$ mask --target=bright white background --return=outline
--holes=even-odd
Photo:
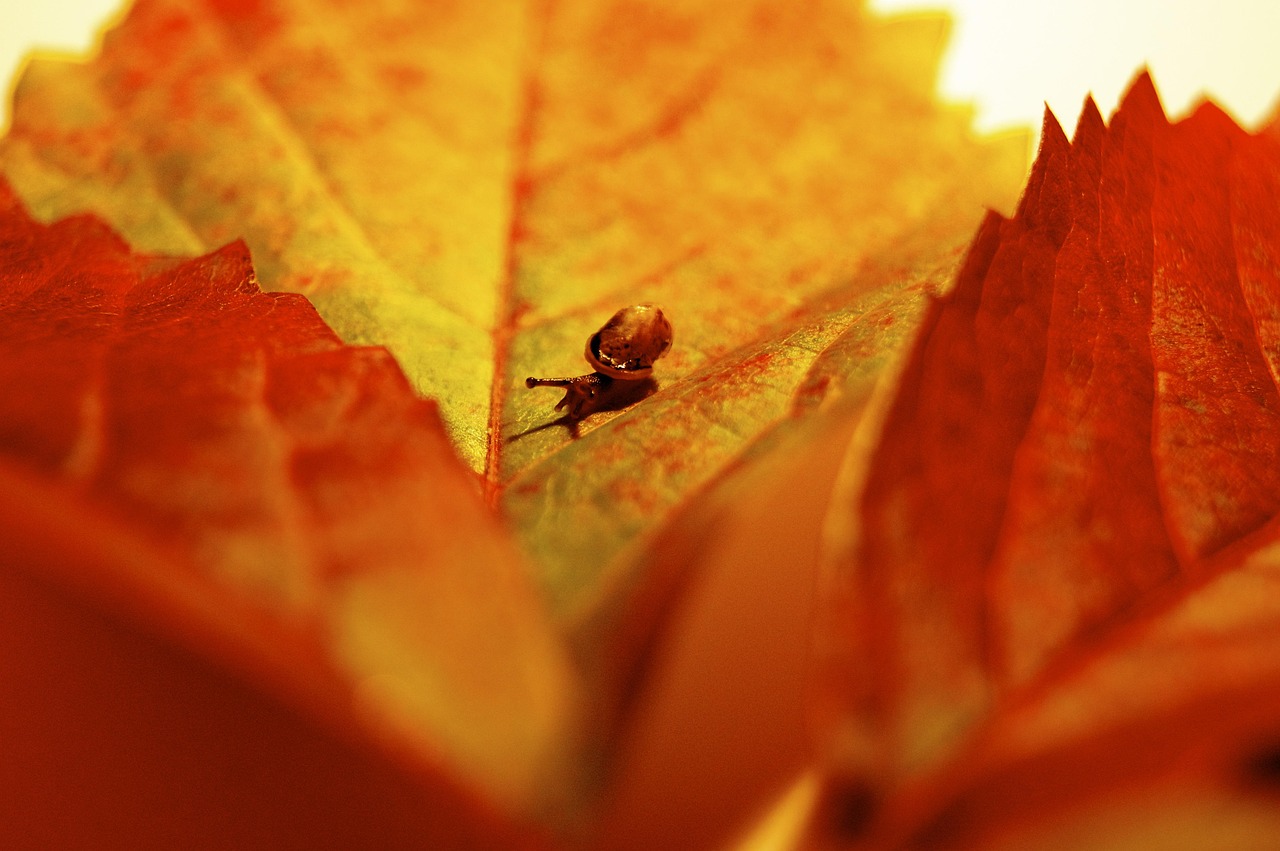
[[[975,102],[979,129],[988,130],[1019,125],[1038,126],[1046,100],[1070,131],[1084,96],[1091,90],[1104,114],[1109,114],[1130,78],[1144,62],[1151,69],[1168,111],[1182,114],[1205,90],[1246,125],[1253,126],[1274,109],[1280,88],[1280,0],[945,0],[869,0],[871,7],[885,12],[927,7],[949,9],[956,18],[955,30],[942,73],[941,89],[949,99]],[[97,25],[120,8],[122,0],[0,0],[0,91],[8,92],[21,55],[35,45],[71,50],[87,50]]]
[[[1254,126],[1275,108],[1280,91],[1280,0],[949,0],[928,5],[950,9],[956,19],[950,50],[942,69],[941,89],[948,99],[977,101],[979,129],[1031,123],[1037,126],[1046,101],[1069,132],[1073,127],[1085,95],[1091,91],[1104,115],[1109,115],[1135,72],[1146,63],[1170,115],[1180,115],[1206,93],[1247,126]],[[921,0],[869,0],[872,8],[883,11],[920,8]]]

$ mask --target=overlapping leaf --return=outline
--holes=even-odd
[[[244,830],[243,840],[277,842],[298,803],[340,794],[349,778],[364,777],[388,821],[377,828],[390,839],[488,843],[518,835],[493,823],[466,785],[516,810],[536,805],[530,793],[559,776],[571,748],[577,690],[568,662],[516,554],[454,456],[432,404],[417,398],[385,350],[343,346],[302,297],[260,292],[242,242],[191,261],[135,255],[96,219],[78,216],[47,227],[32,222],[0,183],[0,494],[7,633],[6,672],[26,682],[4,713],[7,763],[24,774],[5,794],[29,796],[88,765],[73,816],[47,825],[53,844],[84,841],[93,811],[148,844],[171,816],[217,806],[217,799],[200,797],[221,782],[218,765],[261,761],[240,802],[255,814],[209,829],[175,826],[195,841],[230,842],[220,829]],[[304,834],[322,838],[327,830],[360,830],[363,820],[346,807],[313,817]],[[162,726],[175,723],[171,703],[185,707],[185,726],[147,742],[136,713],[156,713]],[[183,761],[179,777],[142,768],[170,753],[205,754],[213,766]],[[38,807],[7,814],[5,831],[26,832],[52,812]],[[142,637],[83,606],[81,594],[142,624]],[[280,739],[274,744],[234,732],[256,714]],[[171,679],[170,688],[136,694],[149,665]],[[117,789],[108,776],[131,771],[138,788]],[[200,707],[195,696],[219,687],[233,693]],[[313,733],[296,709],[338,731]],[[297,748],[324,770],[308,776]],[[33,651],[23,629],[49,637]],[[268,697],[246,697],[245,677]],[[77,682],[91,698],[67,701]],[[186,652],[216,663],[174,660]],[[203,741],[201,729],[223,729],[223,733]],[[116,690],[140,698],[132,707]]]
[[[1272,134],[1248,135],[1212,104],[1173,126],[1166,121],[1149,78],[1138,78],[1108,128],[1089,102],[1071,144],[1049,116],[1035,167],[1015,218],[990,217],[978,234],[955,289],[931,311],[850,513],[856,518],[837,576],[840,647],[836,677],[848,711],[837,749],[846,779],[833,790],[830,813],[843,840],[920,847],[1124,846],[1142,834],[1144,847],[1212,847],[1223,835],[1255,843],[1280,834],[1274,814],[1273,738],[1280,725],[1275,659],[1274,522],[1280,503],[1280,399],[1276,386],[1276,305],[1280,303],[1280,147]]]
[[[985,204],[1011,199],[1023,165],[1020,137],[1000,146],[974,144],[963,113],[936,107],[930,92],[943,29],[938,19],[868,20],[850,4],[588,2],[436,5],[408,11],[393,4],[139,1],[124,25],[107,36],[101,57],[87,68],[34,62],[19,87],[14,123],[0,163],[41,216],[95,209],[145,249],[189,250],[244,236],[269,287],[306,293],[345,341],[388,345],[420,393],[438,400],[451,437],[515,528],[560,619],[592,619],[634,581],[632,563],[659,526],[773,426],[847,374],[874,371],[889,347],[850,345],[822,357],[845,332],[866,339],[871,315],[909,329],[926,293],[939,289]],[[627,411],[596,415],[575,429],[554,419],[551,396],[523,389],[526,375],[580,372],[583,341],[619,305],[646,300],[662,302],[676,323],[676,348],[662,364],[660,393]]]

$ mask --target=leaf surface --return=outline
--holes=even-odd
[[[1154,847],[1228,847],[1276,836],[1271,746],[1280,717],[1275,688],[1273,564],[1280,477],[1274,462],[1280,427],[1275,365],[1280,226],[1275,207],[1280,150],[1270,133],[1246,134],[1212,103],[1170,125],[1146,74],[1138,77],[1108,127],[1089,101],[1071,143],[1048,115],[1039,155],[1015,217],[990,216],[975,239],[955,288],[930,310],[874,453],[860,461],[865,473],[833,505],[850,525],[834,561],[832,687],[846,707],[833,750],[842,780],[833,784],[818,835],[873,847],[1121,847],[1141,834]]]
[[[218,764],[239,765],[264,746],[262,782],[244,793],[247,838],[283,828],[290,807],[339,795],[345,779],[365,776],[396,842],[489,842],[520,837],[491,811],[490,798],[517,812],[536,806],[533,791],[562,772],[577,709],[577,679],[516,554],[451,450],[433,404],[417,397],[385,350],[343,346],[303,297],[259,290],[243,242],[191,260],[134,254],[97,219],[76,216],[47,227],[30,220],[8,188],[0,185],[0,464],[7,626],[14,634],[5,669],[34,684],[23,700],[5,704],[6,741],[31,741],[22,787],[56,782],[59,763],[36,758],[43,746],[71,758],[76,747],[55,741],[84,712],[87,765],[85,806],[68,815],[66,829],[91,831],[93,807],[158,842],[164,823],[149,821],[148,800],[169,814],[217,805],[199,796],[219,783]],[[207,752],[215,768],[183,762],[190,791],[170,792],[164,753]],[[306,827],[309,835],[360,828],[344,806]],[[108,779],[114,770],[136,771],[137,795],[123,802]],[[278,742],[234,734],[256,714],[280,733]],[[137,712],[153,713],[166,731],[148,751]],[[150,665],[173,679],[174,693],[138,686]],[[24,622],[55,645],[30,655],[31,638],[18,636]],[[298,748],[315,750],[316,776],[296,761]],[[240,698],[218,696],[205,711],[197,696],[224,687]],[[34,809],[5,828],[22,831],[43,809]],[[139,764],[128,757],[131,742],[147,751]],[[90,695],[88,706],[70,698],[78,689]],[[115,689],[139,699],[132,711]]]
[[[968,135],[966,113],[936,106],[931,91],[944,25],[938,18],[872,21],[851,4],[586,2],[440,5],[408,12],[392,4],[140,1],[87,68],[34,62],[19,87],[13,127],[0,155],[5,171],[42,217],[95,209],[144,249],[188,251],[244,236],[269,288],[306,293],[344,341],[387,345],[419,392],[438,401],[452,440],[517,533],[557,617],[568,626],[592,618],[635,584],[633,560],[657,531],[758,439],[825,392],[809,373],[830,346],[883,305],[897,305],[885,320],[909,327],[927,295],[945,286],[948,272],[901,297],[920,273],[953,263],[984,205],[1007,203],[1022,172],[1022,138],[979,144]],[[661,365],[657,395],[576,424],[554,419],[550,393],[524,389],[525,376],[582,372],[582,343],[618,306],[659,301],[676,322],[676,345]],[[868,369],[867,359],[825,358],[828,378]],[[862,353],[880,364],[887,346]]]

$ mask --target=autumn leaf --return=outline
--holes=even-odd
[[[320,739],[327,767],[303,778],[324,802],[370,774],[389,811],[378,826],[408,842],[496,845],[552,841],[598,848],[725,847],[801,772],[828,774],[808,840],[880,847],[990,847],[1133,841],[1143,826],[1207,844],[1225,812],[1236,837],[1269,836],[1277,760],[1269,588],[1275,520],[1277,153],[1274,133],[1248,136],[1212,106],[1170,127],[1145,76],[1108,127],[1090,104],[1071,144],[1052,120],[1015,216],[998,215],[1022,175],[1021,140],[975,142],[963,111],[937,106],[931,90],[943,26],[929,17],[877,22],[842,2],[440,4],[408,11],[384,4],[140,0],[90,65],[33,62],[22,80],[0,167],[42,221],[90,210],[124,233],[140,256],[82,217],[40,227],[10,207],[15,314],[4,475],[13,479],[0,518],[13,532],[13,637],[31,683],[52,660],[23,629],[96,663],[84,624],[133,655],[129,674],[177,651],[183,699],[231,688],[209,717],[234,733],[250,709],[271,715],[271,732],[209,749],[235,765],[260,741],[280,741],[276,767]],[[620,305],[658,300],[676,322],[676,348],[660,365],[657,392],[577,421],[556,418],[551,395],[524,389],[526,375],[572,374],[587,336]],[[825,612],[823,690],[809,693],[814,608]],[[125,709],[110,703],[98,739],[125,749]],[[288,797],[274,790],[253,828],[287,825]],[[359,819],[321,806],[312,831],[357,830]],[[31,714],[75,702],[41,691]],[[255,288],[243,239],[272,295]],[[48,726],[27,760],[55,743]]]
[[[843,636],[828,663],[847,711],[835,750],[844,778],[830,793],[836,836],[878,847],[1255,847],[1275,842],[1273,745],[1280,723],[1276,686],[1273,576],[1280,470],[1274,463],[1280,432],[1275,305],[1280,286],[1280,148],[1272,134],[1247,135],[1212,103],[1172,126],[1165,118],[1149,77],[1139,76],[1108,127],[1088,102],[1071,143],[1048,115],[1037,160],[1015,217],[990,216],[978,234],[954,289],[931,309],[860,485],[850,490],[845,510],[855,513],[836,572],[835,627]]]
[[[440,454],[416,486],[432,492],[396,491],[399,456],[374,459],[388,485],[365,512],[326,503],[324,516],[284,517],[249,539],[180,557],[271,617],[307,615],[337,633],[303,645],[340,667],[329,686],[359,690],[378,718],[343,721],[366,733],[390,727],[395,748],[426,748],[509,810],[573,822],[572,786],[611,768],[618,724],[637,695],[651,637],[680,586],[679,565],[653,564],[651,540],[689,511],[707,486],[721,487],[803,433],[788,429],[813,413],[860,402],[906,341],[929,295],[944,287],[984,203],[1009,200],[1022,170],[1022,138],[982,145],[968,137],[965,112],[936,107],[930,92],[944,25],[938,18],[875,22],[844,5],[714,4],[665,10],[642,4],[424,8],[411,15],[379,5],[261,3],[196,5],[141,0],[89,66],[37,61],[26,68],[0,158],[4,172],[43,220],[93,210],[145,252],[203,252],[243,236],[268,287],[305,293],[346,342],[387,345],[420,393],[437,401],[453,442],[533,563],[527,568]],[[524,376],[573,370],[585,337],[621,303],[660,300],[677,323],[677,346],[663,363],[657,395],[575,424],[556,420],[549,397],[523,389]],[[187,467],[195,449],[190,428],[176,432],[168,455],[149,460],[144,441],[131,450],[156,469],[136,489],[156,507],[171,503],[164,485],[204,476],[212,490],[238,482],[238,463],[259,471],[244,486],[244,522],[283,500],[278,439],[221,468],[230,481]],[[323,544],[333,525],[361,532],[333,543],[378,581],[352,589],[325,573]],[[590,688],[585,754],[578,754],[577,677]],[[387,545],[425,522],[437,531],[414,550]],[[520,591],[525,575],[541,585],[551,619]],[[166,525],[154,514],[128,517],[144,538]],[[580,671],[567,671],[557,643],[565,634],[576,648]],[[196,396],[208,383],[173,374],[172,385]],[[743,797],[724,830],[751,813]],[[33,433],[53,427],[33,405]],[[230,662],[248,665],[263,648],[253,646]],[[484,607],[464,602],[499,589]],[[301,599],[270,596],[278,583]]]
[[[260,292],[241,242],[192,261],[137,255],[92,217],[77,217],[47,227],[31,221],[0,183],[0,361],[0,527],[3,538],[6,687],[22,698],[5,712],[6,799],[19,807],[3,820],[24,847],[37,828],[54,847],[89,840],[96,819],[107,835],[135,835],[140,843],[178,829],[190,842],[277,841],[287,831],[328,841],[332,831],[363,838],[374,820],[387,840],[487,844],[520,836],[490,812],[489,796],[512,808],[527,807],[529,787],[557,776],[573,723],[575,678],[525,574],[450,449],[433,404],[418,399],[384,350],[344,347],[301,296]],[[210,774],[196,755],[257,778],[233,795],[245,818],[183,827],[179,814],[194,809],[220,820]],[[345,806],[293,827],[292,807],[351,794],[363,783],[370,811],[354,820]],[[55,809],[51,792],[80,797],[73,817],[34,828]],[[150,712],[185,725],[144,737],[135,715]],[[122,788],[103,781],[118,771],[132,781]],[[85,778],[64,787],[58,773]]]
[[[93,209],[146,251],[191,252],[245,237],[268,287],[305,293],[345,341],[388,346],[420,394],[437,400],[452,439],[512,526],[560,623],[592,620],[603,605],[624,608],[638,556],[664,523],[772,427],[791,416],[807,375],[824,351],[880,303],[897,304],[896,320],[909,328],[927,293],[943,287],[986,204],[1010,204],[1024,169],[1022,136],[992,145],[972,141],[965,112],[938,108],[931,91],[945,24],[937,18],[873,21],[845,3],[709,2],[664,6],[647,3],[453,4],[407,12],[391,4],[187,3],[141,0],[88,67],[34,62],[20,84],[1,166],[41,218]],[[601,413],[574,426],[552,413],[553,395],[524,388],[526,376],[583,372],[582,344],[616,308],[640,300],[661,302],[676,324],[676,346],[660,366],[660,393],[627,410]],[[940,272],[904,297],[904,282],[926,267]]]

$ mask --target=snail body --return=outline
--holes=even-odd
[[[585,349],[585,358],[595,371],[589,374],[570,378],[526,378],[526,387],[550,386],[566,388],[566,394],[555,407],[556,412],[568,406],[567,416],[572,420],[580,419],[594,408],[600,397],[611,389],[616,381],[630,384],[651,379],[654,363],[668,351],[673,341],[673,327],[659,307],[651,304],[637,304],[620,309],[599,330],[589,337]]]

